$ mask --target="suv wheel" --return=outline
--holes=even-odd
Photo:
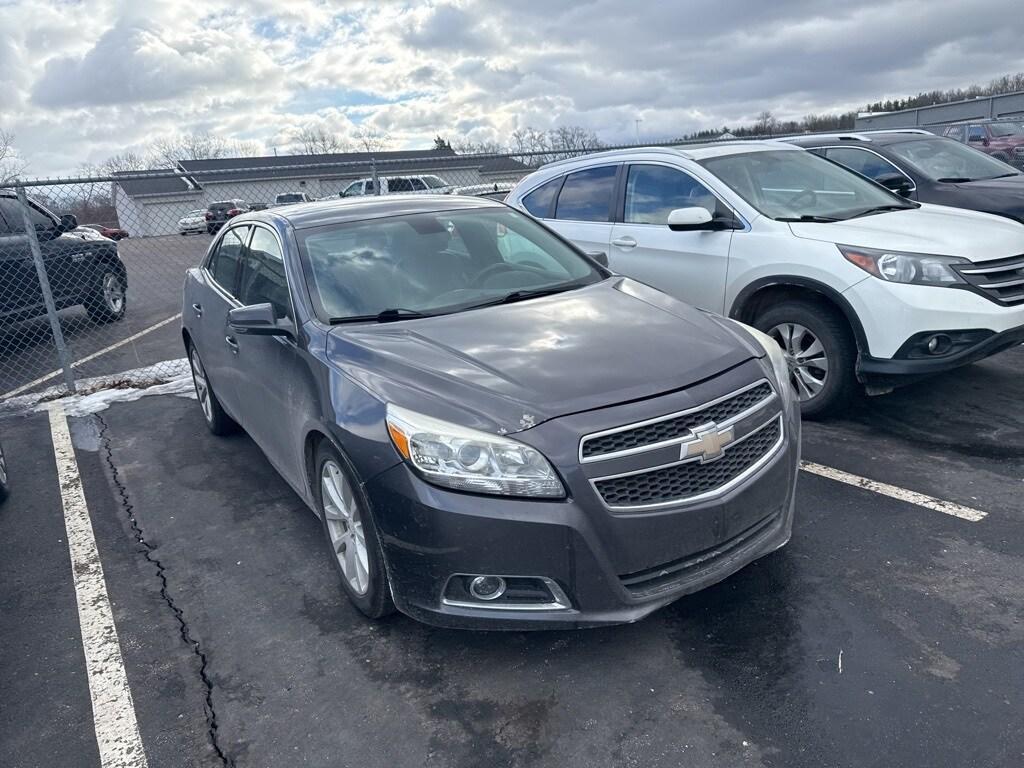
[[[791,380],[800,399],[802,416],[810,418],[836,413],[848,406],[857,391],[855,371],[856,359],[856,346],[845,319],[832,307],[821,303],[797,300],[784,302],[765,311],[756,318],[754,325],[777,341],[784,351],[790,367]]]
[[[86,298],[84,304],[88,315],[94,322],[101,323],[113,322],[123,318],[126,310],[126,299],[125,282],[120,273],[112,268],[104,268],[94,285],[90,296]]]
[[[332,562],[340,578],[343,589],[352,603],[367,617],[377,619],[392,613],[395,609],[386,575],[382,550],[367,500],[348,465],[325,439],[317,449],[314,479],[314,492]]]

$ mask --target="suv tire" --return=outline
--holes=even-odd
[[[89,294],[83,302],[89,318],[95,323],[108,323],[120,320],[125,316],[127,302],[125,281],[121,271],[109,266],[104,266],[98,277],[94,281]]]
[[[791,363],[792,379],[800,399],[802,416],[811,419],[838,413],[848,407],[857,394],[856,366],[857,352],[856,344],[845,318],[833,307],[825,303],[806,300],[792,300],[770,307],[755,318],[754,325],[777,340]]]

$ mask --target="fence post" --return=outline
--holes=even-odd
[[[15,192],[21,207],[22,217],[29,243],[47,314],[56,346],[59,362],[63,371],[63,378],[69,393],[74,394],[76,389],[74,376],[71,365],[70,353],[66,345],[61,328],[35,227],[29,215],[29,205],[23,186],[17,186]]]
[[[381,194],[380,189],[376,166],[375,157],[371,155],[371,168],[374,191],[375,196]]]

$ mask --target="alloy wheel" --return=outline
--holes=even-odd
[[[802,402],[810,400],[818,395],[825,386],[829,373],[829,361],[822,342],[809,328],[796,323],[781,323],[768,330],[768,335],[775,339],[783,349],[789,368],[791,379]]]
[[[346,582],[356,595],[365,595],[369,587],[369,570],[368,553],[359,502],[346,476],[334,460],[326,460],[321,471],[321,495],[325,520],[333,551]]]
[[[7,481],[8,476],[7,475],[6,460],[3,451],[2,447],[0,447],[0,485],[5,485]]]
[[[203,411],[205,417],[209,423],[213,423],[213,412],[209,385],[205,370],[194,347],[190,351],[189,357],[194,383],[196,394]]]
[[[120,279],[116,274],[110,273],[106,273],[103,278],[102,287],[103,300],[107,310],[113,315],[118,315],[123,311],[125,299],[125,294],[123,285]]]

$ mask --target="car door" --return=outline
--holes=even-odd
[[[724,312],[724,305],[729,253],[734,230],[671,231],[667,223],[669,213],[676,208],[703,207],[713,216],[731,215],[726,206],[704,184],[679,168],[658,163],[637,163],[627,166],[621,221],[614,224],[611,235],[610,266],[614,270],[649,284],[697,307],[720,313]]]
[[[228,327],[228,311],[240,305],[237,295],[244,246],[251,232],[251,225],[245,224],[228,228],[212,249],[200,273],[202,278],[194,287],[190,306],[185,306],[184,311],[193,313],[192,327],[198,331],[193,337],[208,378],[217,397],[230,415],[247,427],[239,405],[238,393],[240,377],[237,365],[237,357]]]
[[[234,334],[228,329],[236,344],[235,364],[240,374],[238,395],[240,411],[244,414],[246,429],[278,471],[299,487],[304,487],[301,442],[302,427],[313,410],[314,386],[311,373],[298,344],[297,337]],[[243,258],[241,268],[239,300],[244,306],[270,303],[278,319],[288,319],[295,328],[296,321],[281,241],[276,232],[267,226],[256,224]]]
[[[568,174],[561,183],[553,209],[553,220],[546,223],[586,252],[607,252],[611,240],[613,200],[619,165],[614,164],[588,168]]]
[[[12,197],[0,197],[0,316],[10,315],[41,303],[42,295],[24,226],[19,203]]]

